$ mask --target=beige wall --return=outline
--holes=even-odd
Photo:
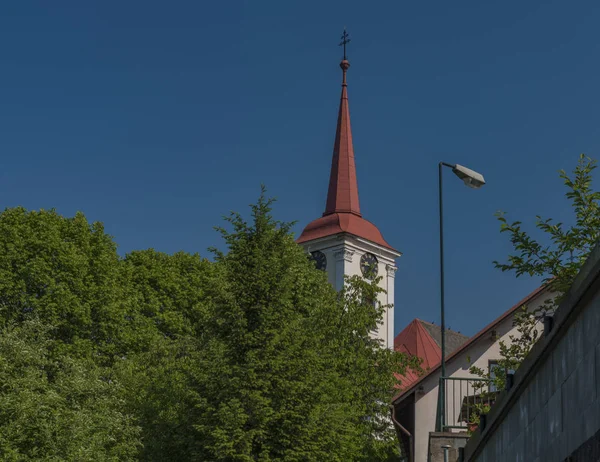
[[[488,361],[499,359],[500,340],[510,345],[510,336],[517,333],[512,324],[514,318],[510,317],[494,328],[500,337],[495,342],[491,338],[491,332],[487,333],[481,338],[456,356],[447,361],[446,368],[448,377],[473,377],[469,372],[470,365],[474,365],[488,371]],[[429,439],[429,433],[434,431],[437,405],[440,372],[438,370],[420,382],[423,387],[422,392],[416,391],[415,398],[415,430],[414,434],[415,454],[415,462],[427,462]],[[454,397],[450,396],[447,399],[450,417],[452,417],[452,403],[456,401],[456,418],[459,414],[458,407],[466,393],[466,387],[461,390],[456,388]],[[549,298],[547,292],[543,292],[527,306],[532,310],[540,306],[543,301]],[[451,386],[447,394],[452,395]],[[458,424],[448,421],[449,425]],[[472,390],[468,392],[473,395]]]

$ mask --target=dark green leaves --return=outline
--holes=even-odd
[[[220,230],[228,248],[226,253],[217,254],[213,304],[207,327],[207,337],[211,339],[205,351],[210,351],[197,387],[204,392],[197,409],[199,417],[195,426],[204,445],[198,452],[201,460],[315,460],[385,460],[397,453],[396,435],[387,416],[394,383],[393,372],[402,372],[406,357],[384,349],[370,335],[383,315],[384,307],[363,302],[374,298],[380,289],[358,277],[349,279],[344,290],[338,295],[290,235],[290,225],[276,221],[271,214],[272,201],[263,196],[251,210],[251,219],[247,222],[239,213],[228,217],[229,228]]]
[[[67,219],[52,211],[29,212],[21,208],[5,210],[0,216],[0,447],[3,460],[162,461],[166,460],[259,461],[370,461],[394,459],[398,452],[395,432],[389,418],[388,405],[395,385],[394,372],[403,373],[407,357],[383,348],[372,336],[386,308],[367,301],[377,299],[377,282],[352,277],[338,295],[290,234],[291,224],[274,220],[265,190],[252,208],[249,219],[233,212],[220,230],[227,251],[216,253],[215,263],[181,252],[170,256],[153,250],[136,251],[121,259],[101,224],[89,224],[82,214]]]
[[[553,312],[569,288],[588,256],[600,237],[600,193],[592,189],[592,173],[597,168],[596,161],[581,154],[577,165],[570,177],[563,169],[559,173],[567,190],[566,197],[572,206],[573,218],[569,225],[536,215],[535,226],[541,236],[538,240],[528,232],[523,230],[521,221],[509,223],[501,211],[497,215],[500,225],[500,232],[508,234],[514,249],[505,263],[493,262],[502,271],[513,271],[518,278],[525,275],[541,278],[552,296],[535,310],[531,311],[524,307],[515,315],[514,322],[518,334],[510,336],[510,342],[500,342],[500,356],[499,365],[503,371],[517,369],[538,338],[541,317],[545,314]],[[504,374],[499,374],[493,379],[498,389],[504,389]],[[489,372],[472,366],[471,372],[476,375],[489,378]]]
[[[573,212],[573,220],[569,226],[549,218],[536,217],[535,226],[541,233],[543,239],[537,239],[522,229],[520,221],[509,223],[503,213],[497,213],[501,233],[508,233],[515,252],[508,257],[508,261],[504,263],[493,262],[501,271],[514,271],[517,277],[524,275],[539,277],[560,297],[570,286],[574,278],[600,236],[600,193],[592,190],[592,173],[597,168],[596,161],[581,154],[571,177],[562,169],[559,175],[567,189],[566,196],[571,204]]]
[[[56,341],[52,339],[54,328],[37,320],[28,320],[18,325],[11,321],[0,330],[0,440],[0,457],[7,461],[42,461],[65,460],[98,461],[130,461],[137,460],[138,451],[141,446],[140,430],[132,416],[124,412],[124,387],[110,371],[96,365],[90,360],[62,355],[57,357],[53,351]]]

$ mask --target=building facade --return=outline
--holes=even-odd
[[[539,288],[520,301],[498,318],[466,341],[460,338],[461,344],[450,350],[446,363],[446,374],[449,379],[445,382],[446,402],[444,414],[445,431],[456,432],[468,432],[471,413],[467,404],[476,405],[477,396],[490,396],[489,384],[484,385],[469,371],[472,365],[487,372],[492,371],[497,360],[501,359],[500,350],[500,342],[510,345],[512,336],[519,335],[513,322],[516,312],[523,306],[532,311],[539,307],[553,296],[545,289]],[[430,445],[430,434],[436,432],[440,379],[440,360],[427,367],[422,375],[407,372],[405,376],[398,376],[402,383],[400,392],[393,401],[395,418],[405,431],[399,435],[407,460],[411,462],[428,462],[433,449]],[[435,346],[429,345],[428,361],[435,360],[436,352]],[[397,337],[406,337],[403,330]],[[477,389],[482,385],[486,389]]]

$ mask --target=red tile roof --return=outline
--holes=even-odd
[[[402,332],[397,335],[394,341],[394,350],[403,352],[411,356],[416,356],[422,360],[421,369],[426,372],[439,363],[441,359],[441,331],[440,326],[418,319],[414,319]],[[448,355],[470,339],[468,337],[458,332],[446,329],[446,346]],[[419,372],[408,369],[403,375],[399,374],[394,374],[400,383],[397,388],[402,389],[406,389],[419,379]]]
[[[360,210],[356,170],[351,128],[346,79],[346,73],[351,64],[345,59],[340,63],[343,73],[342,88],[333,153],[327,199],[325,211],[322,217],[313,221],[307,225],[298,239],[298,244],[316,239],[341,233],[348,233],[371,241],[384,247],[394,250],[385,240],[375,225],[362,218]]]
[[[441,359],[441,349],[429,333],[418,319],[414,319],[394,340],[394,349],[408,354],[412,356],[417,356],[423,360],[422,367],[427,368],[431,367]]]
[[[441,360],[441,349],[422,324],[419,319],[414,319],[402,332],[398,334],[394,340],[394,350],[402,352],[412,356],[416,356],[422,360],[421,367],[425,372]],[[419,376],[417,372],[409,369],[403,375],[399,374],[395,374],[396,378],[400,381],[402,389],[405,389],[418,380]]]

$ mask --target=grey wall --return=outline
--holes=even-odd
[[[515,376],[515,384],[511,390],[503,394],[488,416],[486,428],[475,433],[465,448],[465,460],[481,462],[542,462],[563,461],[570,456],[575,460],[600,461],[600,341],[600,252],[595,251],[576,281],[571,291],[555,315],[555,325],[550,334],[538,342]]]
[[[448,462],[456,462],[458,458],[458,452],[459,448],[464,448],[469,437],[469,435],[465,432],[458,433],[440,432],[431,432],[429,436],[429,441],[428,462],[444,462],[444,451],[442,447],[446,445],[451,446],[448,450]]]

